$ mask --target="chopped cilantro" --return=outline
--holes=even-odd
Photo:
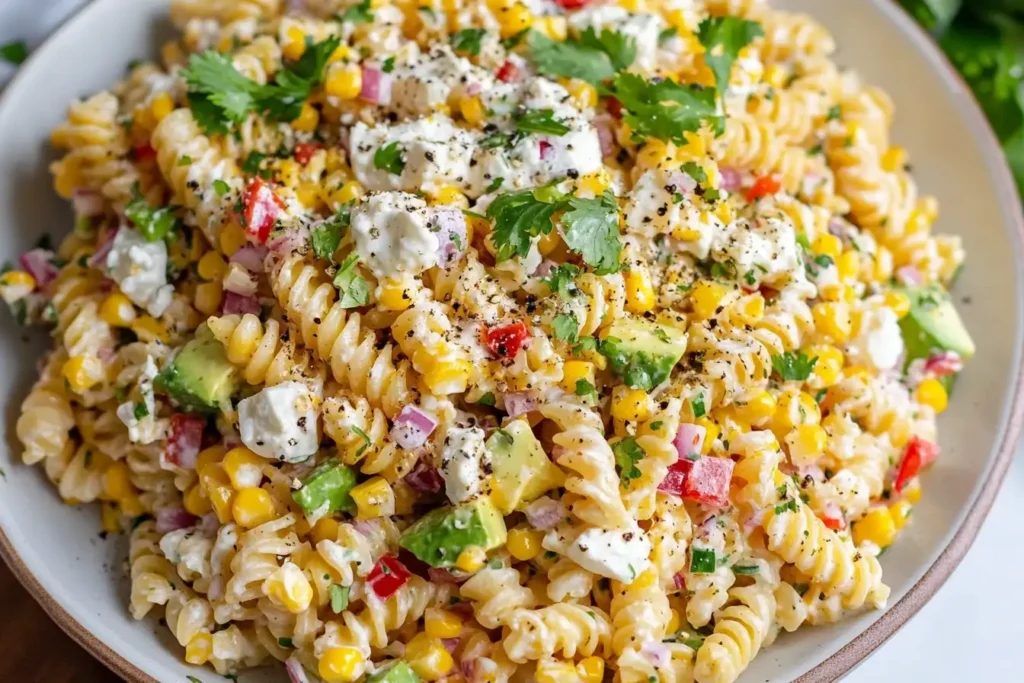
[[[363,440],[364,444],[357,450],[356,455],[357,458],[363,454],[372,444],[370,437],[361,429],[352,425],[351,430],[359,436]]]
[[[485,406],[491,407],[495,406],[496,402],[495,395],[491,392],[487,392],[478,399],[477,404]]]
[[[738,58],[739,52],[756,38],[765,35],[761,25],[756,22],[733,16],[711,17],[701,22],[698,31],[698,38],[705,49],[704,58],[715,77],[716,87],[723,93],[728,87],[733,62]]]
[[[636,465],[647,455],[632,436],[627,436],[614,444],[612,448],[622,483],[628,489],[631,481],[642,476],[642,472]]]
[[[192,158],[187,155],[182,155],[179,159],[176,165],[180,167],[190,165],[192,162]]]
[[[293,642],[291,638],[278,638],[278,645],[283,648],[293,648]]]
[[[403,152],[398,142],[393,142],[377,149],[373,159],[374,167],[378,169],[385,170],[394,175],[401,175],[405,166],[405,162],[403,158]]]
[[[551,77],[577,78],[594,84],[598,84],[613,77],[616,71],[609,56],[601,50],[574,40],[556,41],[536,31],[531,30],[527,33],[526,40],[530,56],[539,74]]]
[[[333,256],[336,251],[345,232],[349,226],[350,220],[350,214],[344,206],[336,215],[322,223],[311,231],[310,242],[312,250],[317,257],[326,260],[333,260]]]
[[[357,254],[351,254],[340,266],[334,278],[333,283],[340,293],[339,304],[342,308],[348,309],[366,305],[369,300],[369,286],[367,282],[358,272],[356,268],[360,259]]]
[[[0,46],[0,59],[14,65],[19,65],[27,59],[29,51],[25,42],[21,41],[12,41]]]
[[[678,30],[672,26],[668,28],[664,29],[659,33],[658,40],[659,44],[663,43],[669,40],[678,36]]]
[[[652,137],[681,144],[686,144],[685,132],[696,132],[707,122],[717,134],[724,130],[724,117],[717,112],[714,89],[693,85],[683,85],[671,79],[648,81],[636,74],[627,72],[618,72],[606,90],[619,101],[624,110],[623,119],[632,129],[637,139]]]
[[[218,196],[224,196],[229,193],[231,189],[228,183],[221,179],[215,179],[213,182],[213,187]]]
[[[774,506],[774,514],[779,515],[787,511],[798,512],[798,506],[796,500],[791,498],[784,502]]]
[[[528,254],[532,239],[540,235],[549,234],[553,227],[551,218],[560,207],[560,202],[549,201],[547,196],[539,190],[524,190],[500,195],[487,207],[487,218],[494,222],[493,240],[496,248],[496,260],[500,262],[515,256],[524,257]]]
[[[567,263],[552,267],[548,278],[543,280],[553,294],[557,294],[562,300],[567,301],[580,294],[575,284],[575,278],[579,275],[580,271],[579,267],[573,264]]]
[[[687,161],[682,165],[681,170],[686,173],[699,185],[705,184],[708,180],[707,174],[704,168],[695,162],[691,161]]]
[[[360,23],[371,23],[374,19],[374,14],[371,10],[371,0],[365,0],[355,5],[349,7],[338,17],[341,22]]]
[[[124,209],[125,216],[136,226],[144,239],[149,242],[154,242],[163,239],[176,229],[178,221],[171,206],[155,209],[150,207],[145,198],[139,193],[137,184],[133,189],[133,199]]]
[[[572,350],[574,354],[578,355],[584,352],[593,351],[597,350],[600,342],[594,336],[585,336],[580,338],[578,342],[574,346]]]
[[[829,109],[826,116],[826,121],[838,120],[841,116],[841,104],[836,104]]]
[[[784,380],[804,381],[808,379],[817,361],[817,357],[808,357],[799,351],[794,354],[789,352],[772,356],[772,366],[776,373]]]
[[[381,69],[383,73],[391,73],[394,71],[395,61],[395,57],[392,56],[387,58],[383,61]]]
[[[585,379],[578,379],[575,384],[575,395],[582,397],[597,397],[597,391],[595,386]]]
[[[504,177],[496,177],[488,186],[485,190],[485,193],[490,193],[494,192],[500,188],[504,182]]]
[[[636,57],[637,49],[636,38],[604,27],[599,33],[592,27],[588,27],[580,34],[579,43],[584,46],[605,53],[615,71],[622,71],[632,65]]]
[[[796,237],[796,241],[800,246],[809,251],[811,249],[811,245],[808,236],[803,232],[799,232]]]
[[[618,270],[621,245],[619,239],[619,207],[613,192],[606,190],[599,198],[587,199],[573,197],[567,200],[567,207],[560,220],[566,244],[574,251],[581,254],[585,263],[595,268],[598,274],[607,274]]]
[[[133,415],[136,420],[140,420],[146,417],[150,414],[147,406],[144,401],[134,404],[133,411]]]
[[[270,176],[269,169],[264,172],[261,168],[262,162],[268,155],[255,151],[251,151],[243,163],[241,169],[245,173],[251,175]]]
[[[544,109],[530,110],[516,114],[513,118],[518,130],[522,132],[531,132],[561,136],[570,131],[570,127],[554,117],[554,111],[548,107]]]
[[[560,313],[552,320],[552,329],[556,339],[572,344],[577,341],[579,325],[577,320],[572,313]]]
[[[451,35],[451,44],[453,49],[458,52],[476,56],[480,53],[482,40],[486,33],[486,29],[480,28],[467,28],[459,31]]]
[[[350,588],[346,586],[342,586],[337,584],[332,584],[329,589],[330,601],[331,610],[336,614],[340,614],[347,608],[349,601]]]

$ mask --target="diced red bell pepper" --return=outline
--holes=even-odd
[[[273,191],[270,185],[259,176],[251,180],[244,197],[244,209],[245,231],[250,238],[260,244],[265,243],[276,221],[285,208],[285,204]]]
[[[668,469],[668,473],[659,486],[661,491],[707,505],[725,508],[729,503],[729,492],[732,475],[735,463],[731,459],[705,456],[692,460],[682,457]]]
[[[555,0],[558,5],[564,9],[572,10],[581,8],[589,4],[593,0]]]
[[[681,457],[678,461],[669,467],[666,475],[658,487],[659,490],[664,492],[681,498],[685,487],[685,483],[687,476],[692,469],[693,461],[685,457]]]
[[[149,142],[133,146],[133,156],[136,161],[144,161],[156,158],[156,151]]]
[[[395,556],[385,555],[377,563],[367,578],[366,581],[375,595],[382,600],[386,600],[403,586],[411,578],[411,573]]]
[[[839,505],[833,501],[828,501],[825,505],[823,510],[818,513],[818,517],[822,520],[826,527],[832,530],[837,531],[845,529],[847,525],[846,520]]]
[[[515,83],[521,80],[522,74],[522,70],[511,61],[505,61],[496,73],[496,77],[500,80],[507,83]]]
[[[303,165],[308,164],[316,151],[320,149],[320,145],[316,143],[297,143],[294,149],[294,157],[297,162]]]
[[[171,416],[170,423],[171,433],[167,440],[165,452],[166,460],[174,465],[183,469],[190,469],[194,468],[202,443],[206,420],[200,417],[178,413]]]
[[[936,354],[929,357],[925,363],[925,370],[926,374],[937,377],[943,377],[956,374],[962,370],[963,364],[962,360],[956,352],[944,351]]]
[[[781,181],[776,177],[772,175],[767,175],[757,178],[753,186],[747,190],[746,195],[747,199],[752,202],[762,197],[778,193],[781,189]]]
[[[494,355],[501,358],[513,359],[529,336],[529,331],[525,322],[516,322],[484,330],[484,341]]]
[[[907,445],[893,484],[895,492],[900,493],[905,485],[916,476],[924,468],[931,464],[937,457],[939,453],[939,445],[913,435]]]
[[[623,108],[621,102],[613,96],[610,96],[607,100],[606,108],[609,114],[616,119],[621,119]]]

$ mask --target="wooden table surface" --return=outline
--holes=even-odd
[[[4,563],[0,560],[0,612],[4,616],[0,621],[0,681],[14,683],[117,683],[120,679],[108,670],[61,631],[23,588]]]

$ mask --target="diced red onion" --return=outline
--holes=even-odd
[[[478,81],[474,81],[468,85],[466,89],[466,93],[470,96],[476,96],[482,91],[483,87],[482,83]]]
[[[117,355],[116,349],[108,346],[104,346],[97,351],[97,356],[102,363],[106,364],[111,363]]]
[[[90,267],[106,270],[106,261],[120,227],[106,231],[105,239],[98,245],[96,250],[87,262]]]
[[[402,449],[411,450],[421,447],[437,426],[438,422],[434,416],[422,410],[414,405],[410,404],[403,407],[399,414],[394,418],[394,425],[389,433],[391,437]]]
[[[253,243],[246,243],[230,257],[230,261],[237,263],[247,270],[253,273],[262,273],[264,270],[264,260],[269,251],[266,246]]]
[[[797,473],[801,479],[809,475],[816,481],[824,481],[826,478],[822,468],[816,465],[810,465],[808,466],[802,466],[797,468]]]
[[[545,278],[549,276],[552,270],[557,264],[553,260],[544,259],[537,267],[532,274],[533,277],[541,278]]]
[[[673,442],[679,458],[685,458],[694,453],[701,454],[706,434],[706,428],[700,425],[684,423],[679,425],[678,431]]]
[[[566,448],[556,443],[549,454],[549,459],[557,464],[559,459],[569,451]]]
[[[380,67],[364,65],[362,71],[362,88],[360,94],[361,99],[381,105],[387,105],[391,103],[393,79],[391,75],[383,72]]]
[[[913,266],[904,266],[896,270],[897,279],[905,286],[918,286],[923,284],[924,280],[920,270]]]
[[[304,249],[309,242],[309,226],[303,226],[303,227],[286,231],[280,234],[271,236],[266,245],[270,252],[281,254],[289,254]]]
[[[548,530],[555,527],[559,521],[565,518],[566,512],[561,503],[547,496],[543,496],[528,504],[524,510],[525,515],[530,525],[539,530]]]
[[[727,167],[721,167],[719,170],[719,185],[721,189],[731,192],[739,190],[742,186],[743,179],[742,174],[738,169]]]
[[[352,522],[353,529],[366,536],[373,534],[377,531],[380,525],[380,519],[370,519],[368,520],[356,520]]]
[[[545,140],[541,140],[538,142],[539,150],[539,155],[541,160],[548,160],[552,156],[554,148],[553,144]]]
[[[186,511],[182,508],[174,507],[165,507],[156,510],[156,530],[160,533],[165,533],[194,526],[198,520],[197,518]]]
[[[446,638],[441,640],[448,653],[450,654],[454,653],[460,642],[460,638]]]
[[[456,262],[467,247],[467,228],[464,215],[460,210],[448,208],[442,208],[431,211],[432,215],[429,222],[436,230],[435,234],[438,240],[437,259],[437,264],[442,267],[447,267]]]
[[[220,523],[215,513],[211,512],[202,516],[198,522],[198,526],[205,535],[212,537],[216,535],[220,527]]]
[[[707,517],[700,525],[700,532],[699,536],[703,538],[708,538],[713,533],[718,531],[716,520],[716,515],[712,514]]]
[[[21,267],[33,277],[41,289],[54,281],[60,270],[53,264],[54,252],[45,249],[37,248],[24,253],[20,258]]]
[[[503,397],[506,411],[510,417],[514,418],[532,411],[536,409],[538,405],[538,398],[531,392],[512,392],[504,394]]]
[[[458,576],[447,570],[433,567],[428,567],[428,575],[431,582],[433,583],[458,585],[466,580],[466,578],[461,578]]]
[[[846,221],[838,217],[832,217],[828,224],[828,232],[831,234],[844,240],[848,239],[850,235],[850,226]]]
[[[754,510],[752,514],[744,521],[744,531],[749,534],[755,529],[761,526],[763,523],[765,512],[765,508],[759,508]]]
[[[602,154],[604,156],[610,156],[614,151],[614,146],[615,140],[613,131],[614,125],[614,118],[605,112],[595,117],[593,121],[598,137]]]
[[[692,193],[697,188],[697,183],[695,179],[687,173],[681,171],[677,171],[670,174],[669,178],[669,182],[675,186],[677,192],[684,194]]]
[[[291,683],[311,683],[306,671],[298,659],[296,655],[292,654],[285,662],[285,668],[288,674]]]
[[[681,572],[674,575],[673,579],[675,585],[678,590],[685,590],[686,586],[685,579],[685,575]]]
[[[475,683],[477,674],[477,658],[471,659],[463,659],[460,663],[460,667],[463,674],[469,681]]]
[[[925,363],[925,372],[938,377],[942,377],[955,374],[961,371],[963,367],[963,363],[960,355],[952,351],[943,351],[930,356]]]
[[[175,413],[170,420],[170,434],[166,441],[166,445],[160,456],[160,461],[163,468],[170,471],[194,469],[201,446],[206,420],[202,417],[180,413]]]
[[[98,191],[81,188],[74,188],[72,198],[74,210],[77,216],[84,217],[94,217],[102,214],[104,209],[103,197]]]
[[[444,481],[438,469],[429,463],[427,457],[422,457],[405,478],[406,483],[415,490],[426,493],[436,493],[442,490],[444,485]]]
[[[670,659],[670,654],[669,650],[665,644],[659,641],[647,641],[641,647],[641,654],[656,668],[661,668],[667,665]]]
[[[261,307],[258,299],[254,296],[245,296],[229,291],[225,291],[222,309],[224,314],[244,314],[249,313],[257,315],[261,312]]]

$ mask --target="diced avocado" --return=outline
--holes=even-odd
[[[477,546],[488,552],[506,542],[506,529],[502,515],[486,495],[453,507],[448,506],[431,511],[404,532],[400,540],[400,545],[411,552],[419,559],[434,567],[447,568],[454,566],[460,554],[469,547]]]
[[[399,660],[366,677],[366,683],[420,683],[421,679],[407,663],[401,660]]]
[[[685,333],[681,330],[637,318],[619,320],[607,329],[599,348],[601,353],[607,358],[611,368],[624,383],[631,388],[639,388],[649,391],[666,380],[685,352],[687,340]]]
[[[229,401],[237,386],[236,366],[227,359],[223,346],[204,325],[197,332],[196,337],[186,344],[156,378],[155,386],[169,394],[184,408],[206,412],[216,412]]]
[[[899,322],[906,352],[905,369],[916,359],[926,359],[937,351],[953,351],[965,360],[973,356],[975,352],[975,346],[969,334],[964,326],[948,293],[938,286],[910,288],[903,290],[910,300],[911,304],[910,310]],[[954,375],[942,378],[950,389]]]
[[[310,472],[303,480],[302,487],[292,493],[292,497],[307,515],[315,512],[320,516],[340,511],[352,512],[355,507],[349,491],[356,485],[356,475],[354,470],[333,460],[322,463]]]
[[[562,486],[565,476],[561,469],[550,461],[526,420],[520,419],[511,422],[502,429],[495,432],[486,443],[492,459],[493,482],[491,499],[500,512],[507,515],[514,511],[520,504],[530,502],[549,490]]]

